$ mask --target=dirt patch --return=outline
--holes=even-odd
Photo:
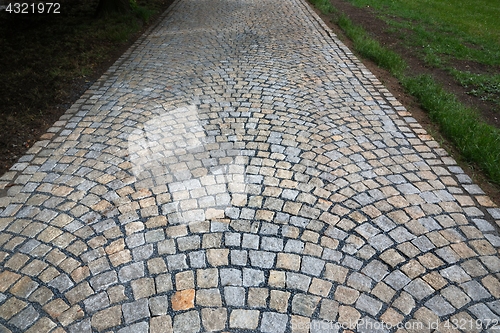
[[[0,176],[4,174],[47,130],[137,39],[150,26],[155,23],[159,16],[172,4],[174,0],[152,0],[156,14],[134,34],[125,41],[115,41],[104,38],[94,39],[87,36],[94,29],[104,28],[95,25],[96,19],[94,15],[98,0],[61,0],[61,13],[40,15],[34,14],[11,14],[0,10]],[[109,21],[104,23],[108,28],[113,24]]]
[[[413,74],[430,74],[450,92],[455,94],[463,103],[477,109],[488,123],[500,128],[500,113],[496,111],[493,103],[486,102],[472,96],[447,73],[443,70],[427,67],[416,55],[417,50],[412,50],[403,46],[400,39],[401,32],[397,33],[391,31],[386,23],[377,17],[372,8],[358,8],[342,0],[329,0],[338,11],[347,15],[354,23],[362,26],[375,39],[384,46],[393,50],[402,56],[409,66]],[[427,112],[423,110],[417,100],[406,92],[398,80],[387,71],[378,67],[373,61],[362,59],[364,64],[406,108],[413,116],[450,154],[464,170],[491,198],[500,207],[500,186],[489,182],[486,176],[476,166],[464,161],[454,146],[440,132],[438,126],[431,121]],[[352,43],[338,26],[331,22],[331,17],[323,14],[315,9],[316,12],[349,49],[354,50]],[[466,70],[477,73],[490,73],[492,69],[475,63],[466,61],[460,63],[457,69]]]

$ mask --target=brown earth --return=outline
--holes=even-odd
[[[58,0],[61,5],[60,14],[15,14],[0,10],[0,176],[4,174],[65,112],[149,27],[155,24],[159,16],[172,4],[174,0],[146,0],[156,12],[150,19],[147,24],[141,21],[139,30],[124,41],[109,40],[105,37],[95,39],[84,32],[90,29],[103,29],[108,23],[96,26],[95,10],[99,0]],[[0,4],[8,2],[0,0]]]

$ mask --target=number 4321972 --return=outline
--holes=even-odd
[[[41,3],[9,3],[5,9],[6,12],[16,14],[27,14],[34,13],[32,14],[39,13],[37,14],[52,13],[56,14],[60,13],[60,7],[61,7],[60,3],[45,3],[39,2]]]

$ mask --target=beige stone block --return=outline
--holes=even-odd
[[[105,247],[105,252],[109,255],[122,251],[125,247],[125,243],[124,239],[120,239],[113,241],[111,244]]]
[[[163,316],[153,317],[150,320],[150,329],[149,333],[173,333],[172,322],[171,317],[167,315],[161,315]]]
[[[416,304],[414,298],[409,294],[405,292],[402,292],[398,298],[394,301],[392,305],[401,311],[403,314],[407,315],[415,308]]]
[[[292,333],[309,333],[310,331],[310,324],[311,326],[310,318],[304,317],[302,316],[292,315],[291,320],[291,325]]]
[[[206,251],[207,259],[209,264],[215,267],[221,266],[228,265],[228,259],[229,249],[209,249]]]
[[[149,274],[151,274],[155,275],[167,272],[167,267],[163,258],[154,258],[149,260],[148,259],[147,265]]]
[[[344,326],[349,328],[356,329],[350,325],[356,324],[361,317],[361,315],[355,308],[348,306],[340,306],[339,309],[339,315],[338,322]]]
[[[128,299],[128,298],[125,294],[125,290],[124,286],[120,285],[110,287],[107,291],[108,296],[111,304],[118,303],[119,303]]]
[[[339,285],[339,287],[338,285],[334,294],[335,300],[343,304],[348,304],[350,305],[355,303],[358,298],[360,294],[357,290],[343,286]]]
[[[432,270],[444,265],[444,262],[440,259],[431,253],[427,253],[423,255],[419,257],[418,256],[418,261],[427,269]]]
[[[120,325],[122,322],[122,315],[121,306],[117,305],[103,310],[96,313],[92,316],[91,321],[91,326],[100,332],[113,327]]]
[[[201,310],[202,324],[205,330],[209,332],[212,331],[219,331],[224,329],[226,325],[227,319],[227,310],[224,308],[205,308]]]
[[[8,320],[15,315],[25,308],[27,305],[27,303],[14,297],[11,297],[0,306],[0,317],[6,320]]]
[[[316,278],[313,278],[311,284],[309,288],[309,292],[313,294],[325,297],[329,294],[332,287],[332,283],[331,282]]]
[[[388,308],[384,314],[380,317],[383,323],[386,323],[392,326],[396,326],[400,323],[403,323],[404,317],[404,316],[399,313],[399,312],[392,308]]]
[[[347,274],[349,272],[347,268],[334,264],[328,263],[326,265],[324,276],[328,279],[334,282],[341,283],[341,284],[345,282]]]
[[[401,270],[411,279],[413,279],[417,277],[426,272],[426,270],[419,262],[415,260],[411,260],[411,261],[401,267]]]
[[[286,276],[285,272],[281,271],[271,270],[269,274],[268,283],[270,287],[280,288],[284,288],[285,286]]]
[[[175,281],[177,290],[191,289],[195,288],[194,278],[194,274],[193,271],[186,271],[178,273],[175,276]]]
[[[371,293],[377,297],[384,302],[388,303],[393,297],[396,293],[396,291],[383,282],[379,282],[372,290]]]
[[[289,299],[292,293],[276,290],[271,290],[270,300],[269,307],[272,309],[277,310],[275,311],[286,313],[288,308]]]
[[[114,267],[116,267],[129,262],[133,259],[130,253],[130,250],[126,249],[116,253],[109,255],[109,259],[111,263]]]
[[[64,326],[67,326],[76,321],[83,318],[85,315],[84,311],[83,311],[79,305],[74,305],[69,309],[65,311],[57,318],[60,323]]]
[[[278,253],[276,267],[278,268],[282,268],[288,270],[298,271],[300,270],[301,258],[299,255],[287,253]]]
[[[85,281],[73,288],[69,291],[65,293],[65,298],[69,301],[71,305],[75,304],[83,300],[93,294],[95,294],[93,290],[88,283],[88,282]]]
[[[131,281],[131,285],[135,299],[146,298],[151,296],[155,294],[156,293],[154,279],[152,278],[142,278],[140,279]]]
[[[484,278],[481,281],[483,284],[488,290],[492,295],[494,297],[499,300],[500,296],[500,281],[492,275],[489,275]]]
[[[249,307],[259,308],[263,308],[267,307],[267,301],[269,296],[269,292],[268,289],[264,288],[249,288],[248,293],[248,302],[247,302]]]

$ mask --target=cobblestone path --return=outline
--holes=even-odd
[[[453,332],[455,323],[465,332],[493,332],[500,315],[500,239],[495,229],[500,223],[500,211],[383,86],[320,21],[302,0],[181,0],[173,4],[160,23],[150,31],[95,83],[18,163],[0,179],[0,332],[73,333],[106,332],[124,333],[209,332]]]

